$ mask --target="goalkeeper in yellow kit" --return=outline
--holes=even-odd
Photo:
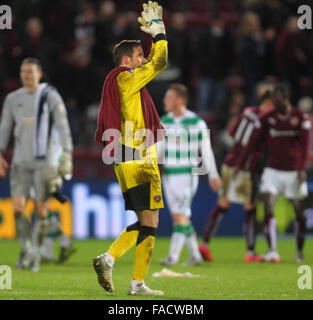
[[[152,100],[145,86],[167,66],[167,44],[164,24],[162,18],[162,7],[155,2],[150,1],[143,5],[143,11],[139,20],[142,31],[152,34],[153,42],[149,58],[145,60],[140,42],[135,40],[125,40],[116,45],[113,50],[113,60],[116,67],[107,77],[104,84],[96,134],[96,142],[105,147],[103,152],[107,154],[114,156],[114,168],[124,197],[126,210],[134,210],[138,218],[138,222],[127,227],[113,243],[107,251],[93,260],[93,266],[97,274],[99,284],[106,290],[110,292],[114,290],[112,278],[113,263],[136,243],[133,277],[128,291],[128,295],[141,295],[145,296],[158,295],[163,295],[162,291],[149,289],[144,282],[144,278],[148,270],[153,250],[158,222],[158,209],[163,208],[161,181],[158,167],[155,143],[164,138],[165,131],[161,124]],[[112,141],[107,133],[109,129],[116,129],[120,134],[118,140]],[[115,146],[110,152],[106,153],[106,147]],[[152,138],[148,136],[148,132],[152,133]]]

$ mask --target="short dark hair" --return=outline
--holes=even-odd
[[[40,71],[42,71],[42,66],[41,61],[37,58],[33,57],[29,57],[27,58],[26,58],[23,60],[21,65],[26,64],[33,64],[37,66]]]
[[[115,66],[116,67],[120,66],[123,56],[126,56],[131,57],[133,53],[133,49],[136,47],[142,46],[141,45],[141,41],[139,40],[123,40],[114,46],[112,53],[113,58],[113,62]]]
[[[182,84],[178,83],[174,83],[170,85],[169,89],[175,91],[179,97],[183,98],[183,99],[186,105],[188,102],[188,90],[186,86]]]
[[[277,84],[274,88],[274,90],[273,94],[280,94],[281,96],[284,100],[288,100],[290,97],[290,91],[289,86],[283,83],[279,83],[281,84]]]
[[[273,93],[274,87],[272,84],[269,84],[265,82],[264,82],[257,84],[257,96],[260,103],[263,103],[265,100],[270,99],[273,97]]]

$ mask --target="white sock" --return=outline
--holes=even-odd
[[[114,258],[108,253],[106,253],[104,254],[105,258],[106,261],[110,267],[113,267],[114,263]]]
[[[273,218],[270,218],[269,223],[269,231],[271,243],[271,248],[269,248],[273,251],[276,251],[277,247],[277,237],[276,224],[276,220],[273,216]]]
[[[64,234],[62,233],[61,235],[57,237],[57,241],[59,242],[60,246],[67,249],[70,248],[71,244],[71,242],[69,238]]]
[[[191,257],[194,257],[198,259],[201,259],[201,254],[198,247],[198,243],[197,240],[196,235],[194,232],[192,235],[186,238],[186,245]]]
[[[248,250],[247,253],[249,255],[254,256],[255,254],[253,250]]]
[[[31,226],[29,221],[23,213],[21,216],[15,217],[16,229],[17,234],[21,248],[23,252],[29,252],[31,249],[30,236],[30,232]]]
[[[181,252],[186,240],[186,236],[183,233],[179,232],[174,232],[171,237],[171,241],[169,254],[169,258],[173,259],[174,262],[177,262],[181,253]]]
[[[138,286],[144,285],[144,281],[132,280],[131,283],[132,288],[134,288]]]
[[[48,237],[46,237],[44,241],[43,249],[42,253],[43,257],[49,260],[52,260],[53,258],[53,242],[52,238]]]
[[[47,229],[48,223],[47,219],[40,219],[36,218],[38,219],[36,220],[33,232],[33,258],[38,259],[40,259],[41,253],[42,249],[43,251],[43,246],[46,233]]]

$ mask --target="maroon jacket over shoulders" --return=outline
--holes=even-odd
[[[126,67],[117,67],[110,72],[105,81],[103,86],[101,102],[97,122],[97,129],[95,135],[95,142],[101,146],[111,143],[114,139],[116,145],[120,136],[121,128],[121,111],[120,98],[117,80],[119,73],[130,69]],[[161,123],[152,99],[146,88],[144,87],[140,90],[141,96],[142,111],[145,123],[145,128],[149,130],[146,137],[146,148],[154,144],[159,140],[165,139],[165,130]],[[116,129],[119,133],[119,137],[112,137],[111,132],[105,133],[109,129]],[[115,145],[111,151],[110,155],[114,156]],[[148,135],[149,131],[152,135]]]

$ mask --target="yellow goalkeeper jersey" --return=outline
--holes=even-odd
[[[147,63],[138,68],[121,72],[117,77],[117,82],[120,94],[121,116],[121,134],[122,144],[132,148],[138,148],[145,140],[145,124],[142,109],[141,95],[140,90],[162,71],[167,67],[167,40],[160,40],[155,43],[153,43]]]

